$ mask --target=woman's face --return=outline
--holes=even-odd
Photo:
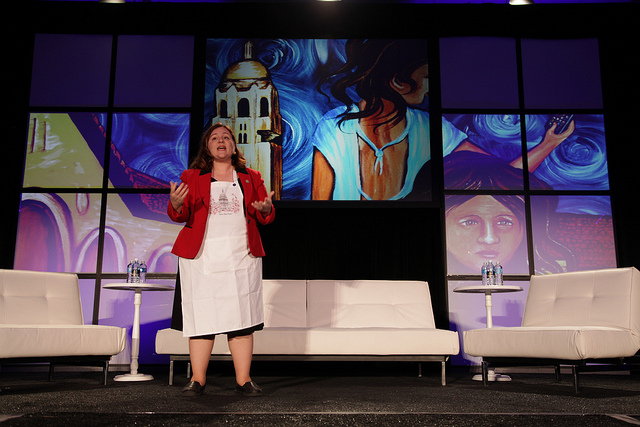
[[[400,83],[396,80],[391,84],[394,88],[404,99],[408,105],[418,105],[423,103],[429,91],[428,74],[428,64],[425,64],[418,68],[411,74],[411,78],[417,85],[416,89],[412,91],[410,86],[404,83]]]
[[[475,271],[479,271],[483,263],[487,261],[507,263],[513,257],[524,237],[523,225],[512,211],[489,195],[479,195],[452,209],[448,214],[446,219],[447,249],[459,262]]]
[[[225,127],[218,127],[212,131],[212,132],[207,143],[207,147],[215,162],[231,162],[232,155],[234,154],[236,148],[231,134]]]

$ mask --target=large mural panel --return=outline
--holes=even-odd
[[[260,171],[267,185],[282,200],[431,200],[431,180],[429,162],[431,158],[430,123],[428,110],[429,70],[427,40],[352,39],[348,40],[326,39],[208,39],[205,108],[205,124],[220,122],[233,127],[249,166]]]

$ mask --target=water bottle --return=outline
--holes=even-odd
[[[482,278],[482,285],[485,286],[486,286],[488,282],[487,277],[487,262],[484,262],[481,268]]]
[[[127,283],[133,283],[133,261],[130,261],[127,267]]]
[[[491,286],[491,285],[495,285],[495,273],[494,266],[490,260],[487,265],[487,284]]]
[[[139,261],[136,257],[133,262],[132,275],[132,283],[139,283],[140,281],[140,265]]]
[[[140,263],[139,273],[139,277],[140,283],[145,283],[146,281],[147,266],[144,260]]]
[[[503,285],[503,268],[500,262],[501,261],[497,261],[495,267],[494,266],[495,276],[495,284],[498,285]]]

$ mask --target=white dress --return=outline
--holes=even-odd
[[[179,258],[180,277],[182,291],[183,335],[187,337],[223,333],[245,329],[264,322],[264,316],[262,290],[262,267],[261,258],[252,256],[249,251],[242,190],[234,171],[234,182],[215,181],[211,183],[211,196],[208,221],[202,246],[197,256],[193,259]]]

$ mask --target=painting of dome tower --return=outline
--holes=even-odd
[[[278,92],[272,81],[269,70],[259,61],[253,58],[253,44],[249,40],[244,47],[244,58],[229,65],[223,74],[215,91],[214,104],[214,114],[211,123],[221,122],[233,129],[237,139],[238,146],[247,160],[247,166],[257,170],[262,174],[266,188],[275,192],[274,199],[280,199],[282,191],[282,118],[280,114]]]

